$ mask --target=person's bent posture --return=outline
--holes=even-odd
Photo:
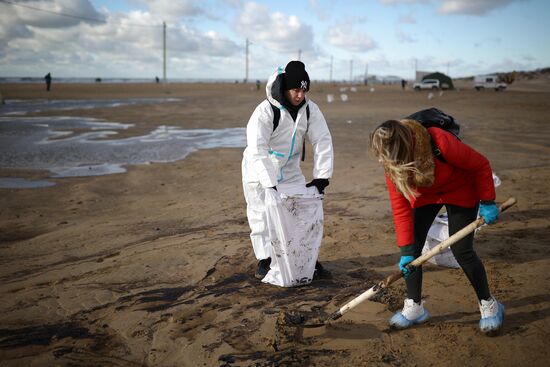
[[[332,140],[325,119],[318,106],[305,96],[310,88],[310,80],[304,64],[299,61],[290,61],[284,70],[280,69],[268,79],[266,90],[267,98],[256,107],[247,125],[247,146],[244,152],[242,164],[243,186],[247,207],[247,216],[251,231],[250,236],[255,256],[259,260],[256,277],[261,279],[267,274],[271,260],[270,241],[268,233],[264,200],[266,190],[277,190],[285,192],[299,186],[316,187],[319,193],[323,194],[333,171],[333,155]],[[307,184],[300,168],[300,162],[305,148],[304,144],[306,135],[313,148],[313,180]],[[316,268],[319,272],[321,267],[319,263]]]
[[[393,214],[397,241],[401,255],[399,266],[405,277],[408,298],[404,302],[404,308],[390,319],[390,326],[401,329],[428,321],[429,315],[421,298],[422,284],[422,267],[411,271],[405,266],[420,255],[429,229],[434,219],[442,207],[446,207],[448,218],[450,236],[477,219],[478,211],[488,225],[498,218],[498,209],[495,204],[495,192],[490,163],[485,157],[459,140],[449,132],[434,127],[426,129],[419,123],[413,120],[390,120],[383,123],[374,130],[370,139],[371,149],[384,167]],[[474,289],[478,299],[481,316],[479,327],[483,333],[492,334],[500,329],[504,318],[504,307],[491,295],[484,266],[473,248],[474,234],[472,233],[456,243],[451,248],[452,252]],[[433,157],[433,143],[438,148],[444,159]]]

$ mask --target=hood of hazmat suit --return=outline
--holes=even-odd
[[[306,96],[305,101],[298,110],[295,121],[285,106],[283,86],[284,70],[280,67],[268,80],[266,87],[266,99],[256,107],[247,125],[247,146],[244,152],[242,165],[243,183],[252,183],[257,182],[264,188],[272,187],[282,184],[305,184],[305,179],[301,171],[300,166],[303,145],[306,135],[313,148],[313,158],[314,162],[312,178],[331,178],[333,171],[333,150],[331,136],[325,118],[317,105]],[[274,129],[274,113],[271,105],[280,110],[280,117],[278,126]],[[308,106],[310,111],[308,119],[306,111]]]

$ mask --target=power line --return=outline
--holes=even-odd
[[[10,5],[17,6],[29,9],[36,11],[39,11],[59,16],[62,16],[77,19],[91,21],[101,23],[105,23],[105,20],[103,19],[88,17],[65,13],[57,12],[50,10],[45,9],[22,4],[9,1],[5,0],[0,0],[1,3],[9,4]],[[125,23],[125,25],[138,27],[157,28],[163,27],[161,25],[148,25],[129,23]]]

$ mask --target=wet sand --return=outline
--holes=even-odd
[[[397,86],[358,87],[344,104],[339,98],[341,86],[314,84],[310,97],[319,104],[329,123],[336,155],[335,173],[325,197],[325,234],[319,258],[330,274],[315,280],[311,285],[299,288],[277,288],[254,279],[255,261],[249,239],[241,186],[240,164],[243,148],[201,150],[178,162],[127,167],[127,173],[91,177],[50,179],[56,186],[33,189],[0,189],[0,297],[0,361],[7,366],[252,366],[410,366],[447,365],[545,366],[549,358],[550,295],[548,243],[550,206],[547,183],[550,179],[550,85],[545,81],[535,85],[518,82],[505,92],[477,92],[463,84],[461,90],[438,93],[403,91]],[[432,318],[428,323],[405,331],[389,331],[386,320],[403,305],[404,287],[400,281],[371,301],[366,301],[327,327],[303,330],[302,336],[285,334],[276,324],[281,312],[299,310],[331,313],[395,270],[399,255],[395,243],[391,213],[381,169],[366,149],[369,131],[384,119],[401,117],[433,105],[456,117],[461,124],[463,140],[488,156],[502,183],[496,192],[499,203],[514,195],[519,203],[502,216],[500,221],[478,232],[475,247],[485,264],[493,294],[508,308],[504,328],[500,336],[488,338],[478,332],[479,312],[474,293],[460,270],[425,265],[424,296]],[[264,92],[243,84],[153,85],[59,85],[54,83],[49,94],[41,84],[0,85],[4,99],[181,98],[172,103],[36,113],[40,116],[83,116],[136,125],[119,136],[146,135],[162,124],[184,129],[244,127],[254,107],[264,98]],[[49,173],[11,169],[0,171],[2,177],[47,178]],[[311,175],[311,148],[303,168],[307,178]],[[334,94],[335,101],[327,104],[325,95]]]

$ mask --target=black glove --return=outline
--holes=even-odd
[[[306,184],[306,188],[307,187],[315,186],[318,190],[320,194],[324,194],[324,190],[329,184],[329,180],[327,179],[313,179],[312,181]]]
[[[276,191],[277,191],[277,187],[276,186],[270,187],[268,187],[275,190]]]

